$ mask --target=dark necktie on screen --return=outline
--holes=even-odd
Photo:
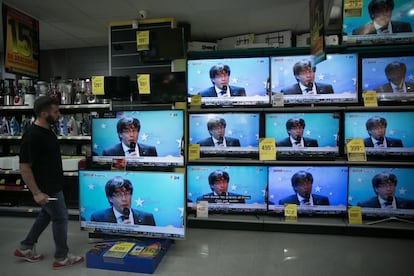
[[[222,90],[219,92],[221,96],[226,96],[227,91],[226,90]]]
[[[381,27],[379,30],[380,33],[389,33],[388,26],[384,26],[386,27]]]
[[[388,207],[386,208],[392,207],[393,198],[391,196],[386,199],[388,200],[384,202],[384,207]]]
[[[302,205],[309,205],[309,198],[306,198],[302,200]]]
[[[217,146],[223,146],[223,137],[219,138],[217,142]]]
[[[403,85],[398,86],[396,88],[396,92],[404,92],[404,90]]]

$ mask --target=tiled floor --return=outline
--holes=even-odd
[[[198,275],[202,276],[221,275],[279,275],[283,276],[296,275],[325,275],[334,276],[346,275],[404,276],[413,275],[414,249],[414,239],[397,239],[326,235],[244,231],[203,229],[189,228],[186,240],[176,241],[169,250],[153,275]],[[46,254],[45,260],[37,263],[30,263],[17,260],[11,254],[31,225],[33,218],[0,216],[0,274],[4,276],[21,276],[54,275],[102,276],[111,275],[149,275],[145,274],[86,268],[85,263],[57,271],[52,271],[51,266],[53,259],[53,244],[50,226],[42,235],[37,246],[38,251]],[[69,243],[72,252],[79,254],[85,254],[91,246],[87,233],[79,230],[79,225],[77,221],[70,221],[69,234]]]

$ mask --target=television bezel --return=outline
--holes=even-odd
[[[248,108],[244,109],[229,109],[225,110],[221,109],[209,109],[189,110],[187,124],[188,136],[187,138],[188,144],[198,144],[196,143],[191,143],[190,139],[191,137],[191,119],[190,119],[192,115],[211,115],[234,114],[234,115],[241,114],[252,114],[257,115],[258,125],[257,133],[258,137],[263,137],[262,128],[263,123],[262,120],[262,109]],[[217,160],[217,158],[239,158],[243,160],[251,159],[258,160],[259,156],[259,152],[258,148],[259,144],[259,140],[257,140],[257,147],[249,148],[252,150],[246,150],[250,147],[242,147],[247,149],[244,151],[237,151],[233,153],[228,153],[233,149],[226,150],[227,148],[221,149],[213,146],[208,148],[212,152],[208,153],[203,152],[200,146],[200,158],[205,160],[212,159]],[[188,155],[190,150],[188,146]],[[230,123],[226,120],[227,125]],[[206,137],[208,137],[208,133],[206,133]],[[205,126],[207,132],[207,126]]]
[[[345,169],[347,170],[346,175],[345,187],[343,187],[345,190],[344,201],[345,205],[334,205],[336,206],[329,205],[329,207],[335,207],[333,208],[327,208],[333,210],[324,210],[327,205],[308,206],[304,207],[297,205],[297,214],[300,216],[313,216],[330,217],[343,216],[347,212],[348,192],[348,181],[349,167],[344,164],[321,164],[317,163],[307,166],[303,164],[273,164],[268,166],[268,201],[271,202],[270,193],[270,170],[273,168],[317,168],[319,167],[328,168],[332,167]],[[268,215],[284,216],[285,206],[277,204],[268,204]],[[290,181],[289,182],[289,187],[292,189]],[[294,194],[293,190],[290,194]],[[327,196],[329,199],[329,195],[324,195]],[[276,207],[270,207],[271,205]]]
[[[80,230],[87,232],[92,236],[95,235],[105,237],[131,237],[135,238],[139,237],[148,238],[165,238],[179,240],[185,239],[186,235],[186,204],[185,196],[183,196],[182,214],[181,220],[182,222],[182,234],[178,233],[174,233],[171,231],[167,233],[161,231],[162,229],[156,231],[157,225],[153,226],[147,225],[135,225],[135,231],[131,231],[127,225],[126,227],[116,223],[103,223],[111,229],[104,230],[97,228],[103,222],[96,222],[85,219],[82,215],[84,208],[82,205],[81,198],[82,189],[79,187],[79,208],[80,212],[79,219]],[[183,181],[182,193],[184,194],[186,190],[186,175],[185,171],[159,171],[161,170],[153,171],[112,171],[102,170],[86,169],[84,170],[79,170],[79,185],[81,184],[82,173],[101,174],[109,173],[114,176],[117,175],[129,175],[134,174],[139,176],[141,174],[150,174],[179,175],[182,177]],[[176,227],[167,226],[162,226],[164,230],[173,229],[181,229],[181,228]],[[111,231],[114,226],[119,226],[119,231]],[[109,203],[100,209],[110,208]],[[106,199],[104,184],[103,186],[103,195]],[[152,230],[147,227],[155,228]],[[151,213],[155,214],[155,211]]]
[[[359,138],[363,139],[369,136],[367,132],[363,137],[346,137],[347,125],[347,114],[352,113],[362,113],[360,114],[369,113],[396,113],[409,112],[414,114],[414,110],[409,106],[401,106],[397,107],[385,106],[380,109],[374,108],[355,108],[348,110],[344,111],[343,118],[343,130],[342,141],[344,149],[344,154],[346,154],[346,139]],[[366,151],[366,156],[368,161],[389,161],[387,162],[396,161],[395,157],[399,159],[397,161],[411,161],[414,156],[414,149],[412,153],[407,151],[400,155],[388,153],[385,149],[383,153],[370,153]],[[408,149],[411,147],[406,147],[402,147]],[[364,129],[366,132],[365,126],[364,122]]]
[[[197,91],[195,91],[195,94],[190,94],[189,79],[189,62],[206,61],[208,60],[212,62],[217,60],[216,64],[221,61],[231,60],[250,59],[263,59],[267,60],[268,65],[266,83],[265,90],[265,94],[262,100],[266,98],[266,102],[259,102],[259,99],[255,99],[254,96],[248,98],[244,96],[239,96],[227,98],[207,97],[201,97],[201,106],[204,108],[233,107],[241,108],[246,107],[271,107],[271,97],[269,88],[270,68],[270,59],[268,55],[248,55],[229,56],[219,56],[199,57],[195,56],[187,58],[186,64],[187,80],[187,91],[188,95],[187,99],[187,103],[191,106],[191,96],[197,95]],[[207,74],[206,78],[206,82],[210,83],[209,87],[212,85]],[[211,98],[211,103],[206,103],[206,98]],[[230,67],[232,74],[234,74],[232,67]]]
[[[176,157],[177,161],[171,160],[160,160],[162,156],[150,157],[139,157],[135,160],[128,162],[128,157],[125,158],[127,162],[126,167],[127,170],[135,170],[143,168],[151,170],[152,167],[158,168],[163,167],[169,168],[185,166],[185,155],[184,157],[185,150],[183,149],[185,133],[185,111],[181,109],[166,109],[166,106],[163,105],[158,108],[154,106],[150,108],[131,106],[131,109],[125,108],[117,109],[107,112],[100,116],[91,118],[91,154],[92,152],[91,161],[91,167],[97,169],[110,169],[114,158],[120,158],[120,156],[113,156],[111,160],[106,160],[112,156],[104,157],[103,154],[97,155],[94,150],[94,124],[97,120],[118,119],[117,114],[121,112],[178,112],[182,114],[182,128],[181,147],[181,155]],[[162,130],[159,126],[160,134]],[[166,155],[163,159],[168,157]]]
[[[242,208],[242,206],[246,206],[246,203],[208,203],[208,214],[243,214],[247,215],[252,214],[263,215],[267,213],[267,200],[266,195],[268,180],[267,166],[263,164],[257,164],[241,163],[237,164],[227,165],[223,163],[215,162],[214,164],[198,163],[192,163],[187,166],[187,172],[186,176],[187,186],[186,184],[187,213],[197,213],[197,202],[190,201],[188,200],[189,176],[191,168],[204,168],[210,172],[214,169],[221,169],[226,171],[226,168],[243,168],[248,167],[254,169],[260,168],[264,170],[265,178],[265,183],[263,199],[263,204],[256,204],[257,208],[254,208],[254,204],[249,204],[253,208]],[[232,178],[234,179],[230,173],[229,175],[230,179],[229,190],[232,182]],[[208,186],[208,178],[202,185]],[[236,206],[233,204],[238,204],[241,206]]]
[[[339,101],[333,101],[329,99],[329,95],[343,95],[347,92],[340,93],[311,95],[303,98],[304,95],[300,94],[294,96],[298,97],[302,97],[301,102],[290,102],[281,91],[273,91],[273,74],[275,74],[274,69],[273,59],[277,58],[302,57],[308,57],[309,60],[312,60],[312,56],[307,54],[303,53],[294,54],[294,53],[283,55],[271,55],[269,64],[270,68],[270,85],[271,97],[277,96],[278,94],[282,94],[283,98],[283,102],[285,106],[289,107],[293,107],[298,105],[305,106],[315,106],[313,105],[322,106],[357,106],[361,102],[359,96],[358,90],[359,68],[358,66],[359,62],[359,53],[355,51],[356,52],[349,52],[344,53],[334,52],[328,52],[327,57],[335,55],[343,55],[341,56],[351,55],[355,56],[355,76],[354,93],[348,93],[352,95],[352,100],[347,101],[343,99]],[[320,98],[321,100],[316,101],[315,98]],[[294,78],[292,70],[288,72],[290,72]],[[318,63],[314,66],[318,67]],[[316,75],[315,78],[316,81]]]
[[[360,80],[358,86],[358,91],[360,91],[359,96],[359,101],[363,104],[363,96],[364,92],[369,91],[375,91],[373,90],[369,90],[363,89],[364,83],[364,71],[363,64],[364,60],[369,59],[379,59],[388,58],[390,59],[395,58],[397,59],[403,57],[409,57],[413,59],[413,67],[414,65],[414,57],[413,53],[405,50],[399,50],[391,52],[383,53],[363,53],[359,54],[359,58],[358,69],[360,77],[359,78]],[[404,97],[400,99],[392,97],[388,98],[386,96],[392,95],[395,93],[377,93],[377,103],[381,106],[393,106],[397,104],[414,105],[414,91],[407,96],[409,97]],[[385,81],[384,82],[385,84],[386,80],[385,74],[382,70],[381,74],[384,76]],[[408,77],[407,75],[405,79],[407,81]],[[412,95],[411,97],[408,96]]]
[[[389,212],[384,211],[384,208],[361,207],[361,213],[363,218],[369,220],[374,220],[372,223],[375,223],[376,219],[379,219],[378,222],[382,222],[382,219],[389,220],[403,218],[414,219],[414,209],[395,209],[398,210],[412,210],[411,214],[401,214],[401,212],[390,209]],[[348,198],[352,197],[351,185],[351,169],[364,169],[377,171],[378,174],[381,170],[386,171],[391,171],[400,169],[404,169],[411,170],[414,177],[414,169],[412,166],[405,164],[397,164],[387,163],[389,164],[369,165],[349,165],[348,190]],[[372,189],[372,183],[370,179],[369,186],[372,193],[370,197],[375,197],[375,193]],[[351,205],[348,200],[348,207],[356,206],[358,205]],[[398,182],[398,176],[397,179],[397,188],[399,184],[401,186],[400,182]],[[396,189],[395,194],[398,193]],[[412,197],[411,200],[414,200]],[[372,180],[373,174],[371,178]]]
[[[316,161],[321,160],[334,160],[343,156],[344,154],[344,145],[342,137],[344,132],[343,131],[343,114],[342,109],[338,109],[326,107],[321,107],[317,109],[311,108],[296,108],[279,110],[273,110],[264,114],[263,137],[267,137],[267,117],[273,114],[290,114],[294,115],[299,114],[316,114],[320,113],[336,115],[338,116],[337,123],[338,121],[337,136],[337,150],[334,155],[330,156],[322,156],[316,155],[312,156],[311,154],[303,154],[305,153],[304,149],[297,149],[298,153],[297,155],[292,155],[291,157],[285,156],[281,156],[278,152],[276,146],[276,160],[293,160],[295,161],[300,160],[307,161],[312,160]],[[283,129],[286,131],[285,125],[283,125]],[[310,147],[306,149],[308,149],[313,150]],[[286,135],[283,137],[287,137],[287,133]],[[278,142],[275,140],[276,144]]]

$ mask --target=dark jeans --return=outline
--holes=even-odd
[[[49,201],[49,203],[42,205],[41,210],[30,230],[25,239],[21,243],[22,249],[34,247],[32,246],[37,242],[39,237],[49,224],[52,220],[52,231],[55,244],[55,253],[54,255],[55,259],[62,259],[66,258],[68,251],[67,241],[68,219],[68,213],[63,192],[62,191],[55,194],[48,196],[52,197],[56,197],[58,199],[55,201]]]

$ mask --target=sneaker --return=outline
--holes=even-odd
[[[82,256],[78,256],[70,254],[68,254],[66,258],[64,260],[60,261],[54,261],[52,265],[53,269],[59,269],[70,266],[80,263],[84,261],[84,257]]]
[[[26,249],[25,250],[19,249],[19,248],[14,251],[14,256],[20,259],[27,260],[25,261],[31,262],[35,262],[39,261],[43,259],[43,255],[36,252],[36,249],[34,245],[32,248]]]

